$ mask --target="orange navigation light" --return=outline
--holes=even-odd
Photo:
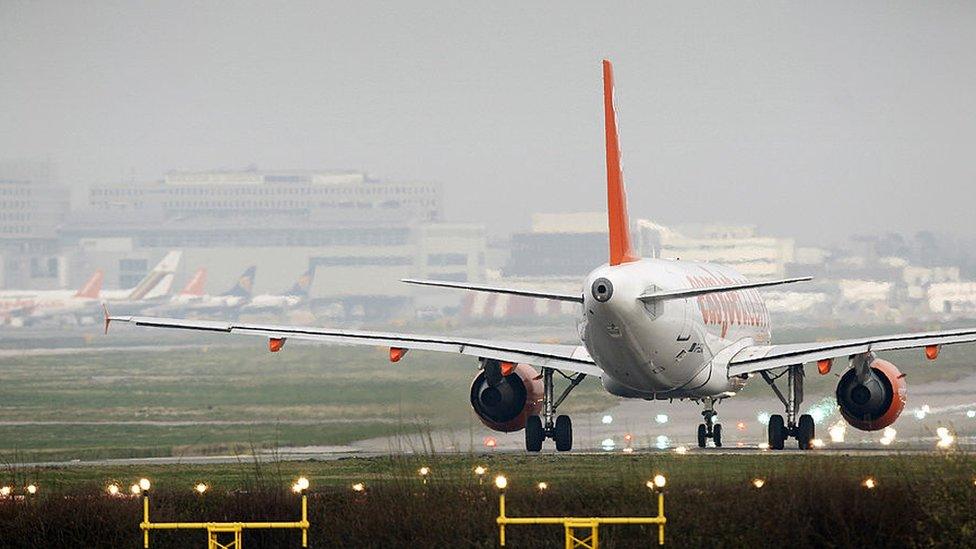
[[[940,346],[936,345],[929,345],[924,348],[925,355],[928,360],[935,360],[938,358],[940,350]]]
[[[516,364],[509,362],[500,362],[500,371],[503,376],[507,376],[511,374],[515,370]]]
[[[273,353],[278,352],[282,349],[285,343],[286,339],[284,338],[269,338],[269,344],[268,342],[269,351]]]
[[[831,371],[833,359],[822,359],[817,362],[817,366],[819,374],[824,375],[828,374]]]
[[[404,357],[408,350],[404,348],[391,347],[389,354],[390,362],[395,363],[400,361]]]

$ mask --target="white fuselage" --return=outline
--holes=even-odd
[[[732,395],[744,385],[745,379],[728,377],[725,366],[733,351],[745,344],[768,344],[770,337],[768,313],[759,293],[754,289],[708,294],[696,297],[643,302],[637,298],[646,293],[747,282],[735,269],[719,265],[659,259],[643,259],[614,266],[604,265],[591,272],[584,281],[583,290],[584,299],[580,335],[584,345],[596,363],[605,373],[603,384],[609,392],[625,397],[653,399],[720,397]]]

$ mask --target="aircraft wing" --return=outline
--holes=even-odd
[[[387,347],[394,349],[448,352],[514,363],[522,363],[597,376],[602,376],[602,372],[582,346],[499,341],[449,336],[437,336],[306,327],[268,325],[214,321],[132,316],[106,316],[106,331],[110,322],[126,322],[141,326],[187,330],[191,331],[261,336],[273,340],[299,339],[342,345],[361,345]]]
[[[729,375],[734,376],[787,366],[851,356],[868,352],[911,349],[916,348],[934,348],[937,356],[938,347],[944,345],[976,342],[976,328],[961,329],[878,336],[822,342],[759,346],[747,346],[737,353],[729,360]]]

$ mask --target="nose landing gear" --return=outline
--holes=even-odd
[[[722,447],[722,441],[721,437],[722,433],[721,424],[714,423],[714,419],[717,414],[714,410],[714,399],[706,399],[706,409],[702,411],[704,423],[698,425],[698,446],[702,448],[706,447],[707,439],[711,438],[716,448]]]
[[[543,416],[533,415],[528,417],[525,429],[525,438],[526,450],[530,452],[540,452],[545,438],[551,438],[555,443],[556,449],[561,452],[571,450],[573,442],[572,423],[569,416],[555,414],[558,407],[578,384],[582,382],[586,375],[582,373],[572,376],[560,373],[569,380],[570,384],[557,399],[553,399],[553,374],[556,370],[549,368],[542,368],[543,384]]]
[[[797,410],[803,399],[803,372],[802,365],[787,366],[784,371],[774,375],[765,370],[760,372],[764,379],[784,405],[786,410],[786,419],[779,414],[770,416],[767,432],[769,449],[784,449],[786,438],[793,437],[797,440],[799,450],[807,450],[812,448],[812,442],[815,437],[815,424],[813,418],[808,414],[801,414],[797,421]],[[783,375],[787,375],[788,395],[784,396],[774,382]]]

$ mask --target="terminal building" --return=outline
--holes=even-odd
[[[184,251],[176,282],[177,287],[199,267],[208,268],[208,292],[217,293],[231,286],[245,267],[257,265],[254,293],[280,293],[309,268],[316,274],[310,292],[313,300],[325,305],[336,302],[367,315],[408,308],[418,290],[396,281],[409,276],[468,281],[482,280],[485,266],[485,231],[482,225],[444,223],[441,186],[429,183],[386,183],[357,172],[291,171],[247,171],[173,172],[160,181],[139,185],[108,185],[91,187],[88,210],[72,214],[59,235],[65,248],[78,250],[71,262],[78,280],[96,267],[105,270],[106,288],[132,286],[171,248]],[[431,306],[450,307],[452,302],[434,300]]]
[[[0,288],[55,289],[63,287],[68,283],[68,271],[59,252],[58,232],[66,217],[70,206],[70,189],[57,182],[54,166],[46,162],[21,161],[0,163]]]

